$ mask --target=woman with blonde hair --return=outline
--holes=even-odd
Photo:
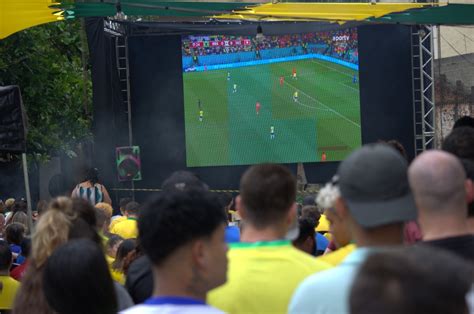
[[[32,236],[32,245],[30,263],[22,282],[21,288],[18,293],[14,304],[13,313],[17,313],[21,314],[26,313],[45,314],[54,313],[46,300],[42,286],[42,278],[45,264],[55,249],[64,244],[71,239],[84,238],[92,240],[101,248],[101,240],[96,230],[96,218],[94,208],[84,200],[80,199],[71,199],[67,197],[58,197],[50,203],[46,212],[42,214],[36,225],[35,231]],[[119,304],[119,308],[123,310],[123,293],[116,290],[116,293],[120,293]]]

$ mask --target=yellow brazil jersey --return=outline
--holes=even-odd
[[[112,268],[112,265],[115,260],[115,259],[107,255],[105,255],[106,259],[112,279],[119,283],[123,285],[125,284],[125,276],[123,272]]]
[[[319,220],[319,223],[316,229],[317,232],[328,232],[330,229],[330,225],[328,220],[327,219],[325,214],[322,214]]]
[[[20,283],[14,279],[9,276],[0,276],[0,282],[2,285],[2,287],[0,291],[0,310],[11,309],[13,305],[13,304],[16,294],[20,287]]]
[[[279,241],[248,243],[235,243],[230,245],[230,249],[228,253],[229,263],[227,283],[211,291],[208,295],[208,303],[213,306],[227,313],[233,314],[238,313],[287,313],[289,301],[294,291],[302,280],[314,273],[329,268],[330,266],[295,248],[291,245],[290,241],[281,240]]]
[[[127,219],[127,217],[125,216],[121,216],[116,218],[111,221],[109,227],[109,231],[113,229],[114,226],[118,223],[123,221]]]
[[[136,218],[132,218],[130,217],[125,220],[114,225],[114,226],[110,231],[111,233],[116,234],[120,236],[125,239],[136,238],[137,238],[138,234],[138,231]]]
[[[109,267],[110,268],[112,264],[115,260],[114,258],[106,254],[105,255],[105,256],[107,263]]]
[[[122,271],[116,270],[111,268],[110,270],[112,279],[122,285],[126,284],[125,283],[125,278],[126,280],[124,273]]]
[[[356,249],[356,245],[354,244],[349,244],[325,255],[320,256],[316,259],[325,262],[333,266],[336,266],[340,264],[350,253]]]

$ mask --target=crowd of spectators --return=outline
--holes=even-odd
[[[244,52],[253,52],[257,54],[263,50],[282,48],[294,48],[294,54],[320,53],[356,63],[358,59],[357,40],[357,30],[353,28],[334,31],[330,31],[313,33],[293,34],[274,36],[266,36],[258,40],[252,36],[228,36],[224,35],[192,36],[184,38],[182,42],[182,55],[197,59],[202,56],[225,54]],[[223,43],[218,45],[217,43]],[[302,48],[297,50],[296,48]]]
[[[287,167],[274,164],[262,164],[249,167],[241,178],[239,195],[213,193],[195,174],[185,171],[174,172],[162,185],[162,191],[141,205],[129,198],[121,200],[116,212],[103,192],[91,197],[91,192],[107,191],[100,184],[97,175],[82,183],[83,192],[39,202],[29,222],[25,200],[8,199],[0,203],[1,230],[0,249],[0,310],[15,313],[294,313],[380,313],[399,314],[432,313],[455,314],[472,312],[474,291],[474,118],[467,116],[456,121],[451,132],[444,140],[441,150],[428,150],[410,161],[402,145],[395,140],[364,145],[341,162],[334,176],[317,195],[307,195],[299,205],[296,201],[296,179]]]

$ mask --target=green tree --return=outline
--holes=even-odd
[[[71,156],[77,144],[91,139],[91,119],[88,114],[91,95],[91,84],[88,73],[83,73],[83,57],[82,52],[86,53],[87,45],[83,44],[84,39],[81,35],[82,30],[80,21],[76,20],[46,24],[25,30],[0,41],[0,85],[16,85],[20,86],[28,120],[27,150],[37,160],[44,160],[53,155],[63,152]]]

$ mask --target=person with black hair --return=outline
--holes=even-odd
[[[106,256],[107,262],[111,265],[115,259],[117,254],[117,251],[120,245],[123,241],[124,239],[121,237],[117,235],[111,235],[108,240],[105,246]]]
[[[111,233],[118,235],[125,239],[137,238],[138,234],[137,224],[137,220],[139,212],[140,204],[132,201],[128,203],[125,207],[125,212],[127,219],[120,222],[114,225],[110,230]]]
[[[21,258],[22,262],[19,266],[15,267],[10,273],[11,277],[15,279],[16,280],[21,281],[21,280],[25,273],[28,266],[28,260],[30,256],[31,248],[31,239],[27,238],[24,238],[21,243],[21,255],[17,258]]]
[[[125,281],[124,271],[123,267],[124,265],[124,261],[129,254],[136,248],[136,239],[127,239],[122,241],[117,250],[116,256],[114,260],[111,265],[112,277],[115,281],[123,285],[124,285]]]
[[[458,158],[462,158],[469,159],[474,161],[474,128],[464,126],[453,129],[451,133],[445,138],[442,144],[442,150],[446,151],[457,156]]]
[[[135,306],[123,312],[127,314],[138,313],[156,313],[160,312],[175,313],[223,313],[205,304],[208,291],[226,282],[227,260],[226,254],[227,248],[224,238],[226,218],[218,201],[211,193],[200,190],[186,191],[172,191],[163,193],[143,207],[138,223],[139,233],[139,240],[145,253],[151,261],[155,285],[152,298],[146,300],[144,304]]]
[[[112,203],[111,199],[107,190],[104,185],[99,183],[99,173],[97,168],[91,168],[86,171],[84,177],[83,182],[79,183],[74,189],[70,197],[77,198],[81,198],[86,200],[92,205],[102,202],[107,203],[111,205]]]
[[[460,159],[467,176],[466,181],[466,196],[468,207],[468,217],[467,221],[471,235],[474,234],[474,128],[468,123],[474,119],[469,117],[463,117],[457,121],[453,130],[445,139],[442,145],[442,149],[455,155]]]
[[[131,198],[121,198],[120,201],[119,206],[119,210],[120,214],[112,216],[111,219],[110,225],[109,226],[109,230],[111,230],[114,226],[114,225],[127,219],[125,208],[127,204],[133,201]]]
[[[163,192],[175,191],[179,190],[182,191],[187,191],[193,189],[199,189],[207,191],[209,189],[206,183],[200,180],[200,178],[195,174],[191,172],[187,171],[179,170],[181,171],[176,171],[171,174],[162,184],[162,188]]]
[[[315,227],[315,221],[310,218],[299,218],[298,222],[299,226],[299,233],[298,238],[292,241],[293,245],[297,248],[306,253],[314,256],[316,250]]]
[[[463,116],[456,121],[453,126],[453,130],[460,127],[469,127],[474,128],[474,118],[470,116]]]
[[[9,272],[12,262],[12,253],[10,249],[9,245],[6,241],[0,240],[0,310],[9,310],[12,308],[14,299],[18,290],[20,286],[19,282],[9,276]]]
[[[95,314],[109,314],[116,313],[118,308],[113,282],[105,259],[101,248],[95,243],[87,239],[77,239],[68,242],[54,251],[47,261],[43,273],[43,288],[46,299],[51,308],[59,313],[78,314],[88,313]]]
[[[301,218],[308,218],[314,221],[314,225],[316,229],[316,231],[322,216],[320,212],[318,207],[314,205],[305,205],[302,209]],[[325,236],[319,232],[315,232],[314,236],[316,243],[315,247],[315,251],[310,254],[317,256],[323,255],[327,248],[329,244],[329,240]]]
[[[11,252],[12,252],[14,260],[13,259],[13,264],[14,266],[18,266],[20,264],[17,260],[18,256],[22,253],[21,247],[21,243],[23,240],[25,231],[25,227],[22,224],[18,223],[11,223],[6,227],[5,234],[5,238],[8,243],[9,243]]]
[[[139,257],[130,264],[127,272],[125,286],[130,295],[135,303],[138,304],[145,302],[153,293],[153,281],[152,266],[149,258],[145,255]],[[164,193],[180,191],[185,192],[192,190],[197,190],[208,191],[208,186],[198,178],[198,176],[193,173],[186,171],[175,171],[164,181],[161,187]]]
[[[380,313],[389,314],[417,314],[421,313],[438,314],[457,314],[469,312],[468,300],[472,300],[472,293],[471,286],[474,273],[471,264],[450,253],[427,247],[413,247],[391,250],[382,250],[369,255],[360,268],[352,286],[350,297],[350,314]]]

